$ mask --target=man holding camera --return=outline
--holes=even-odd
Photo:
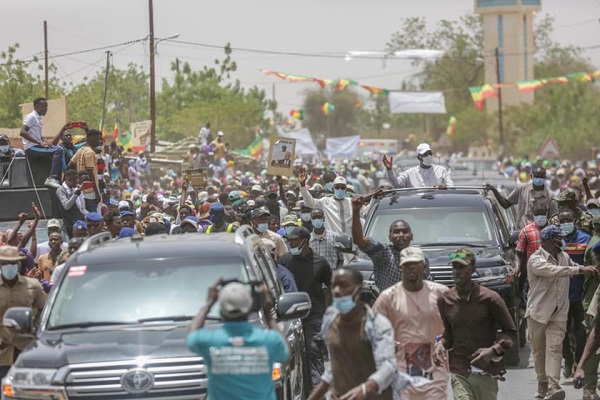
[[[255,301],[248,285],[238,282],[232,282],[222,286],[223,282],[221,278],[217,283],[209,288],[207,302],[191,323],[187,343],[189,349],[203,357],[207,367],[208,385],[208,397],[213,400],[231,400],[242,399],[275,400],[275,390],[272,378],[272,363],[285,363],[289,356],[289,349],[283,336],[277,331],[276,322],[271,317],[274,304],[268,289],[263,284],[260,289],[264,295],[264,314],[268,328],[267,330],[253,326],[248,320],[248,316],[253,309]],[[208,317],[217,299],[220,304],[220,314],[224,322],[220,328],[203,328]]]

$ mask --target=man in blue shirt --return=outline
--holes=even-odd
[[[242,399],[265,400],[275,400],[275,390],[272,378],[272,368],[274,363],[285,363],[290,355],[286,341],[277,330],[276,323],[271,317],[273,302],[269,290],[263,285],[261,289],[265,296],[264,314],[269,330],[253,326],[248,320],[248,316],[252,309],[253,301],[248,285],[237,282],[233,282],[221,287],[222,279],[209,288],[207,303],[191,323],[187,343],[189,349],[203,357],[207,367],[208,385],[208,397],[212,400],[233,400]],[[220,313],[224,323],[204,328],[208,314],[218,299],[220,306]]]
[[[569,292],[569,308],[567,325],[567,329],[563,343],[563,357],[565,361],[565,368],[563,374],[565,378],[570,378],[573,373],[573,366],[578,363],[583,353],[586,339],[585,329],[583,324],[585,315],[582,303],[585,279],[583,275],[579,275],[571,277]],[[580,265],[584,265],[584,257],[587,246],[591,238],[588,234],[579,229],[575,225],[575,213],[570,209],[562,209],[558,215],[559,220],[562,232],[565,236],[566,248],[563,250],[568,254],[572,261]],[[575,339],[575,352],[572,351],[571,344],[570,335],[573,335]]]

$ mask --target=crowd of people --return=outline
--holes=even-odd
[[[327,392],[340,399],[446,399],[449,380],[456,399],[495,399],[505,373],[503,355],[516,344],[516,327],[500,295],[472,281],[477,256],[470,248],[459,248],[450,255],[455,286],[451,289],[428,279],[426,253],[412,245],[412,229],[405,220],[390,221],[388,244],[363,235],[363,218],[369,207],[389,189],[429,187],[445,190],[454,186],[450,168],[432,163],[433,149],[425,142],[416,147],[418,166],[397,172],[392,158],[309,165],[297,162],[292,177],[268,176],[263,163],[237,166],[220,130],[213,141],[209,123],[200,131],[198,144],[190,147],[188,167],[208,169],[207,187],[195,188],[178,172],[153,168],[150,154],[142,152],[131,158],[114,142],[104,144],[102,133],[83,124],[66,124],[50,144],[41,137],[41,118],[48,108],[45,99],[35,99],[33,112],[25,117],[21,133],[26,157],[46,157],[53,161],[47,185],[54,188],[63,218],[47,221],[48,242],[37,243],[36,232],[41,216],[36,205],[16,216],[14,229],[0,233],[1,297],[17,288],[24,294],[1,304],[0,315],[10,306],[32,304],[39,310],[70,255],[75,252],[86,238],[105,231],[116,241],[134,236],[233,233],[242,225],[249,225],[272,256],[286,292],[307,292],[313,305],[303,322],[312,400],[322,398]],[[594,350],[600,343],[595,320],[599,295],[600,243],[599,171],[597,164],[542,161],[502,160],[497,168],[519,184],[507,197],[494,185],[483,184],[504,208],[515,207],[519,232],[514,273],[518,278],[522,297],[520,306],[526,321],[538,387],[534,397],[549,400],[563,400],[566,394],[560,386],[560,371],[583,387],[585,400],[595,398],[599,359]],[[211,358],[211,346],[227,347],[228,324],[247,324],[235,334],[250,338],[255,329],[247,323],[248,298],[239,287],[214,285],[209,292],[207,305],[193,323],[188,344],[191,350]],[[340,240],[352,237],[353,246],[372,259],[375,284],[382,291],[371,310],[361,299],[363,275],[351,266],[353,254],[341,251]],[[0,329],[0,352],[0,365],[9,367],[24,344]],[[208,369],[210,398],[239,398],[234,385]],[[203,332],[206,315],[219,298],[225,325],[219,335]],[[287,351],[276,335],[265,335],[264,342],[273,363],[286,359]],[[82,128],[86,140],[73,145],[71,130]],[[0,136],[0,151],[9,156],[22,156],[17,150],[5,149]],[[272,398],[272,392],[262,389],[253,398]]]

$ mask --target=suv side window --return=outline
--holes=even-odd
[[[274,296],[278,297],[280,293],[278,276],[273,274],[269,267],[269,260],[272,264],[272,260],[270,256],[266,254],[261,246],[254,246],[254,254],[257,265],[261,272],[265,280],[266,284]]]
[[[492,207],[492,211],[494,215],[494,218],[498,227],[498,231],[502,245],[505,246],[509,243],[510,239],[509,233],[506,227],[506,223],[504,217],[501,212],[497,203],[493,201],[490,201]]]

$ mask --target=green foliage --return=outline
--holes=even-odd
[[[304,117],[303,126],[309,129],[311,133],[315,135],[324,134],[329,137],[337,137],[355,135],[359,132],[360,109],[355,106],[355,103],[361,100],[357,92],[350,87],[347,87],[343,90],[329,89],[310,89],[306,91],[303,105]],[[335,107],[333,111],[327,115],[324,114],[321,108],[327,101]]]

